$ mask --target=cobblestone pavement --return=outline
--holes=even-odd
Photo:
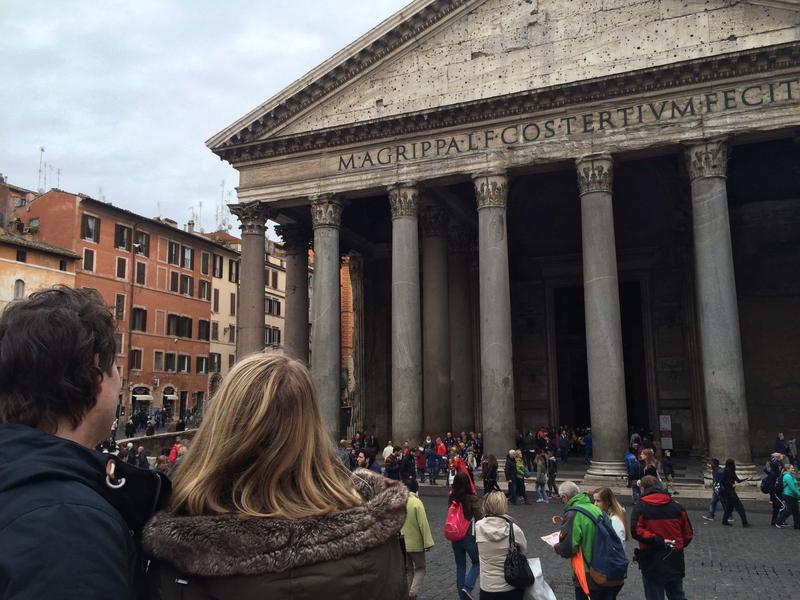
[[[740,599],[758,597],[763,593],[775,598],[798,597],[797,581],[800,576],[800,531],[789,528],[780,530],[769,526],[770,514],[762,511],[748,513],[752,527],[743,529],[737,515],[733,527],[721,527],[721,511],[713,523],[701,519],[703,512],[697,503],[685,503],[695,532],[694,540],[686,552],[687,575],[684,583],[687,596],[689,600]],[[539,537],[555,530],[549,519],[552,515],[561,514],[561,504],[552,503],[547,505],[535,504],[511,506],[510,513],[522,528],[528,540],[528,557],[541,557],[544,578],[551,586],[559,600],[574,598],[569,562],[555,555]],[[424,489],[421,491],[436,545],[427,555],[427,573],[421,600],[457,600],[454,563],[450,543],[444,539],[443,526],[447,509],[447,498]],[[642,599],[644,595],[638,566],[632,562],[626,584],[618,599]],[[630,558],[637,542],[629,541],[627,550]]]

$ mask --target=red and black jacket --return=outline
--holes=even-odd
[[[667,582],[683,578],[685,573],[683,550],[692,541],[693,533],[691,523],[684,508],[672,499],[670,495],[659,489],[652,489],[642,495],[634,507],[631,516],[631,530],[633,538],[639,542],[639,548],[636,553],[636,558],[644,576],[658,581]],[[674,548],[667,547],[665,539],[675,540]]]

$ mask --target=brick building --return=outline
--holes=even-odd
[[[172,220],[147,218],[89,197],[54,189],[12,210],[12,218],[22,220],[31,239],[63,247],[78,255],[81,263],[75,276],[75,286],[99,289],[118,321],[118,353],[123,382],[120,404],[127,413],[163,407],[176,418],[201,408],[208,395],[210,372],[221,368],[221,364],[210,365],[212,299],[222,283],[224,272],[219,265],[231,260],[235,266],[227,271],[233,282],[238,278],[238,258],[225,246],[194,232],[191,221],[183,231]]]
[[[0,312],[11,301],[26,298],[31,292],[56,285],[75,286],[75,264],[78,256],[71,251],[41,242],[33,241],[13,232],[0,229]]]

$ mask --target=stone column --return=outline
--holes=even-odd
[[[364,323],[365,319],[364,302],[364,257],[358,254],[350,254],[348,264],[352,295],[353,326],[352,337],[352,357],[353,361],[351,381],[353,385],[350,395],[350,403],[352,408],[351,417],[351,428],[355,431],[364,431],[365,419],[365,368],[364,364],[365,346],[365,340]]]
[[[470,303],[470,274],[469,237],[467,231],[461,226],[451,228],[448,238],[448,270],[449,310],[450,391],[452,422],[452,431],[457,432],[474,430],[475,424],[473,373],[472,318]]]
[[[286,286],[284,330],[283,346],[287,354],[304,362],[308,363],[309,357],[309,333],[308,329],[309,315],[308,270],[308,254],[310,233],[304,226],[296,225],[283,225],[276,227],[276,232],[283,238],[286,257]]]
[[[339,435],[340,380],[341,361],[340,332],[340,271],[339,234],[342,206],[332,195],[323,195],[312,198],[311,212],[314,235],[314,289],[312,309],[311,375],[316,388],[322,417],[333,440],[338,443]]]
[[[737,461],[737,472],[754,472],[750,450],[750,437],[743,368],[737,300],[728,209],[726,179],[728,151],[725,141],[708,141],[687,147],[686,158],[691,184],[697,303],[697,310],[703,383],[705,394],[709,451],[711,457],[719,458],[723,464],[728,457]]]
[[[594,155],[580,158],[576,162],[581,201],[582,247],[588,374],[591,424],[593,441],[593,458],[586,477],[603,479],[625,475],[623,458],[628,444],[628,429],[619,294],[612,199],[612,158],[608,155]]]
[[[499,457],[504,457],[509,449],[515,446],[515,417],[509,270],[506,214],[508,187],[508,179],[504,172],[473,176],[476,192],[479,221],[479,292],[482,423],[485,453],[492,453]]]
[[[265,295],[265,233],[268,211],[266,207],[258,202],[243,204],[236,204],[229,207],[232,213],[239,217],[242,234],[242,246],[238,306],[236,348],[238,359],[263,350],[265,339],[264,333]]]
[[[391,334],[392,441],[399,446],[405,439],[421,441],[423,418],[422,401],[421,332],[418,224],[419,189],[414,183],[404,183],[388,188],[392,219],[392,262]]]
[[[424,432],[434,437],[451,429],[450,376],[449,322],[448,313],[447,236],[448,215],[444,207],[427,201],[420,211],[422,263],[422,300],[423,394]]]

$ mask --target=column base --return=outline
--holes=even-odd
[[[592,460],[588,469],[584,477],[584,481],[610,481],[614,483],[618,483],[620,479],[627,481],[627,470],[624,461],[602,461]]]

